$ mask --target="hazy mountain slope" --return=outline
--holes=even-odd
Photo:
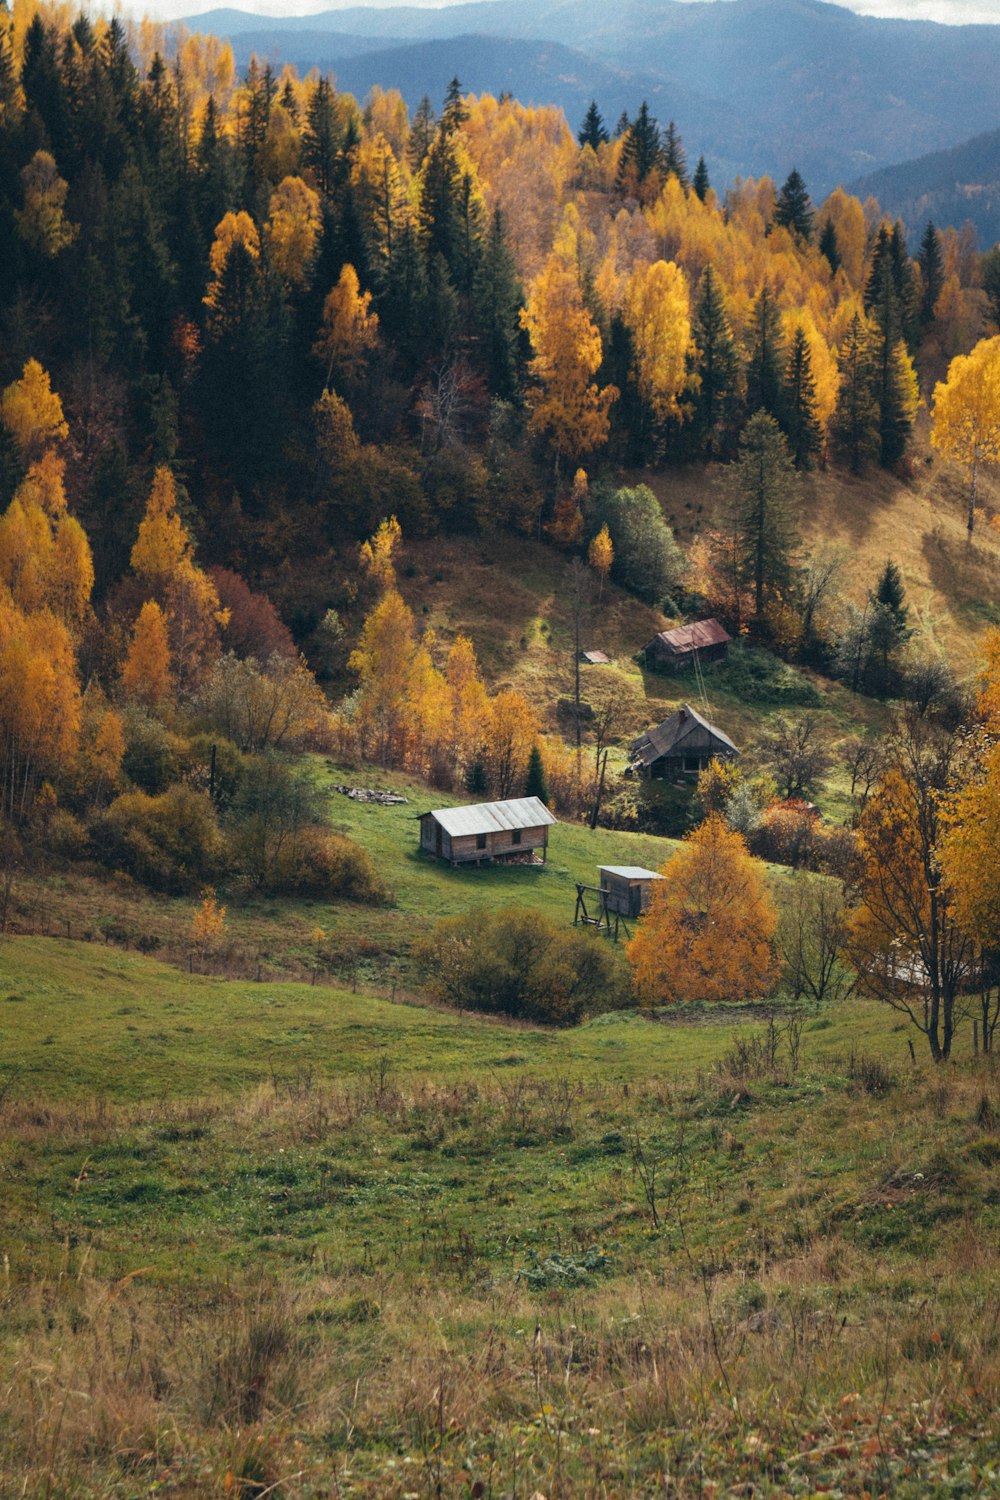
[[[304,66],[357,54],[353,39],[369,37],[371,53],[390,42],[378,78],[359,64],[356,79],[400,87],[408,97],[439,75],[433,51],[411,52],[408,42],[426,49],[434,42],[476,36],[559,45],[576,53],[564,81],[561,54],[531,49],[504,52],[505,85],[518,96],[564,104],[570,113],[595,94],[610,119],[647,93],[661,116],[675,115],[693,153],[704,150],[719,173],[784,172],[797,163],[815,192],[920,152],[944,149],[997,124],[996,79],[1000,74],[1000,25],[955,27],[863,17],[819,0],[732,0],[728,3],[679,3],[675,0],[626,0],[612,7],[596,7],[587,0],[489,0],[437,8],[357,6],[307,17],[272,20],[222,9],[191,20],[195,27],[241,38],[240,55],[248,51],[247,34],[266,34],[269,57],[284,43],[282,54]],[[467,88],[478,88],[481,69],[465,77],[458,61],[443,73],[458,73]],[[619,89],[606,68],[633,75],[630,88]],[[322,33],[348,34],[352,41],[324,44]],[[725,100],[730,113],[720,118],[716,101]],[[593,58],[589,73],[578,57]]]
[[[999,129],[975,137],[951,149],[926,155],[868,175],[853,184],[852,190],[862,196],[873,194],[885,208],[903,218],[913,238],[918,235],[929,218],[938,224],[959,224],[968,219],[975,225],[981,246],[987,247],[1000,240],[1000,133]]]

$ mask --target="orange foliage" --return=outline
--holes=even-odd
[[[654,884],[650,904],[626,950],[641,1003],[648,1005],[694,1001],[731,1001],[758,998],[770,992],[778,972],[773,943],[777,917],[764,880],[762,864],[751,857],[741,836],[730,828],[714,813],[686,839],[684,847],[661,869],[662,879]]]

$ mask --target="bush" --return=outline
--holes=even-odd
[[[490,914],[474,912],[440,921],[431,936],[416,946],[415,956],[430,996],[456,1007],[559,1026],[574,1025],[591,1013],[615,1008],[624,1002],[624,974],[604,941],[589,934],[569,931],[533,911],[509,908]]]
[[[221,865],[223,842],[209,797],[180,784],[155,797],[137,790],[120,796],[92,825],[92,844],[97,858],[109,868],[124,871],[153,888],[170,892],[187,892],[212,883]]]
[[[88,834],[85,825],[73,814],[58,807],[50,816],[45,831],[43,841],[45,847],[52,853],[69,860],[83,858],[88,851]]]
[[[726,662],[713,670],[714,682],[746,704],[764,706],[790,706],[817,707],[822,701],[814,685],[800,672],[766,650],[735,644],[730,647]]]
[[[330,833],[319,827],[303,828],[274,862],[267,889],[274,893],[330,899],[338,898],[373,904],[385,904],[390,898],[390,893],[366,850],[348,838]]]
[[[179,776],[181,754],[185,744],[168,731],[160,721],[139,708],[130,707],[123,716],[126,747],[121,767],[129,781],[152,797],[165,791]]]
[[[613,576],[622,586],[653,605],[660,606],[679,581],[683,566],[683,557],[653,492],[644,484],[631,488],[614,489],[606,485],[596,485],[590,492],[587,504],[588,530],[595,535],[606,523],[614,546]]]

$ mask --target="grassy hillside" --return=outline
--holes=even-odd
[[[807,1017],[800,1035],[715,1017],[673,1026],[619,1014],[557,1036],[300,985],[224,983],[80,944],[18,938],[0,948],[0,1173],[4,1186],[3,1274],[0,1278],[0,1494],[124,1500],[140,1496],[454,1497],[546,1494],[550,1497],[883,1494],[915,1498],[995,1494],[1000,1095],[994,1071],[967,1063],[943,1072],[909,1062],[903,1033],[873,1007],[854,1005]]]

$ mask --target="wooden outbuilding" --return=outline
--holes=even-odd
[[[532,856],[540,850],[544,861],[547,854],[548,830],[557,821],[537,796],[428,811],[420,816],[420,846],[423,851],[455,864],[506,861]]]
[[[696,661],[701,665],[726,660],[730,636],[714,617],[659,633],[646,645],[644,652],[647,666],[663,670],[680,671],[690,669]]]
[[[582,663],[593,665],[606,665],[610,664],[610,659],[607,654],[599,650],[581,650],[579,654],[579,658]]]
[[[737,747],[723,731],[710,723],[689,705],[685,705],[658,726],[648,730],[630,745],[630,764],[633,771],[645,777],[656,778],[680,776],[694,778],[714,759],[732,759],[739,755]]]
[[[639,866],[603,867],[599,868],[601,890],[605,910],[627,917],[637,918],[649,906],[654,882],[663,878],[659,873]]]

